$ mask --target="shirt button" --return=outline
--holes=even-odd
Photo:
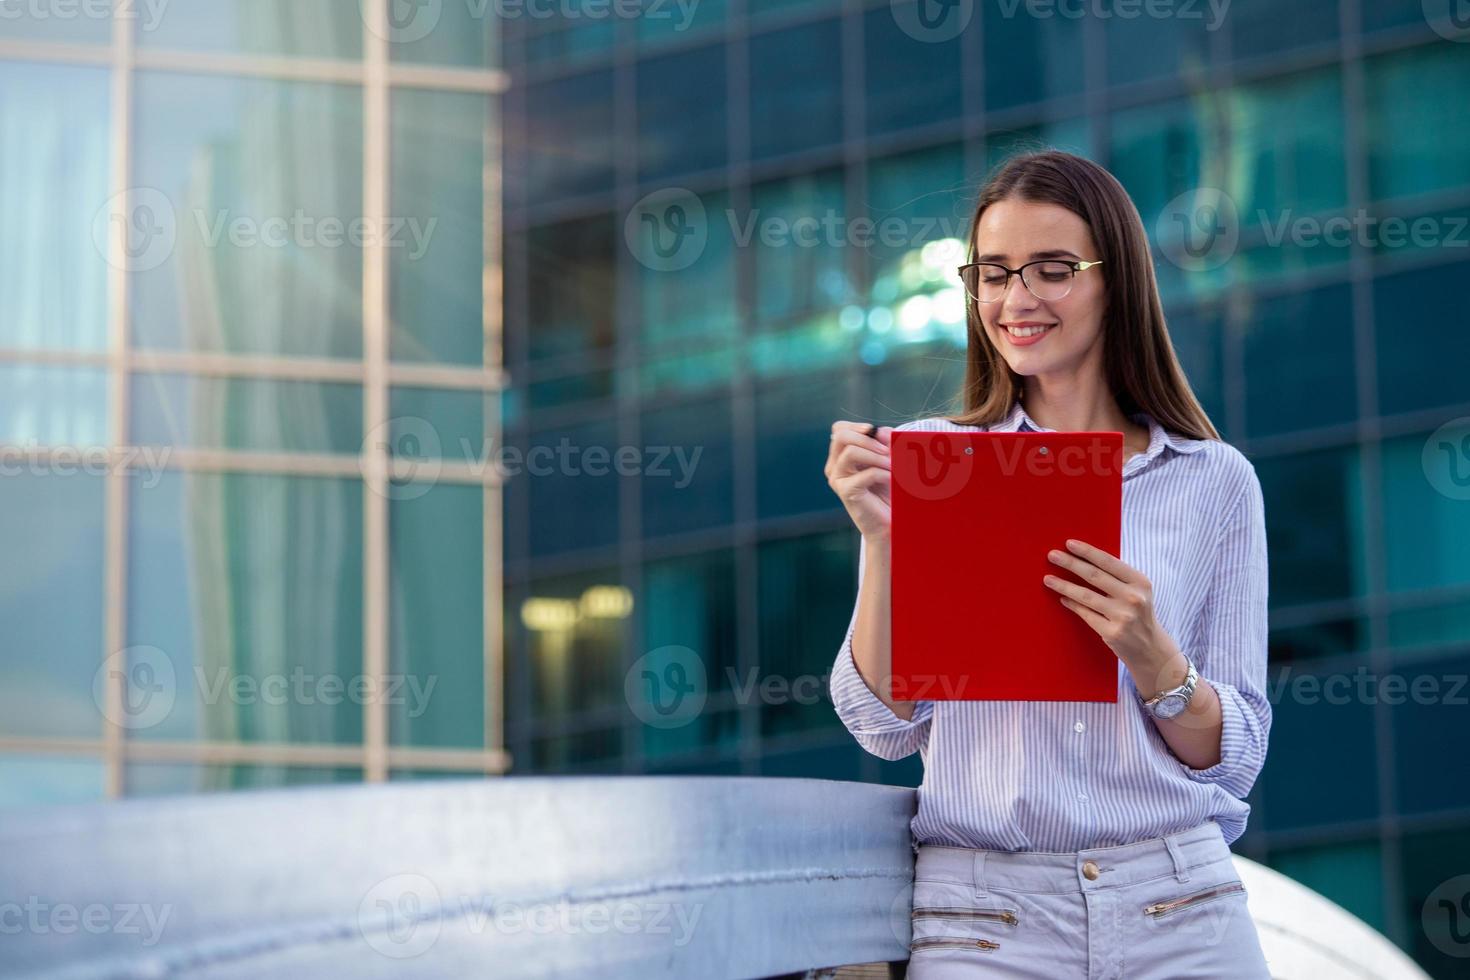
[[[1099,876],[1100,872],[1098,867],[1094,861],[1088,860],[1083,865],[1082,869],[1084,876],[1090,880],[1096,880]]]
[[[1085,802],[1089,799],[1085,793],[1078,793],[1078,801]]]
[[[1081,720],[1075,722],[1074,726],[1074,731],[1078,733],[1082,733],[1085,729],[1085,725]]]

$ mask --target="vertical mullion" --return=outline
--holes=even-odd
[[[489,436],[497,454],[502,444],[502,393],[509,382],[504,373],[503,335],[502,196],[502,127],[504,113],[498,96],[486,96],[487,104],[483,170],[484,258],[483,289],[484,365],[498,374],[497,389],[482,396],[489,420]],[[485,748],[503,753],[506,747],[504,713],[505,683],[504,654],[503,492],[498,481],[494,487],[487,484],[483,493],[483,583]],[[496,771],[502,775],[507,767],[501,765]]]
[[[127,222],[113,222],[108,244],[109,443],[115,450],[128,442],[130,381],[126,355],[129,335],[129,286],[127,254]],[[128,494],[127,471],[114,451],[105,481],[104,554],[104,659],[127,648],[126,593]],[[110,90],[110,198],[121,203],[123,215],[131,214],[131,162],[134,19],[115,15],[112,22],[112,68]],[[107,798],[116,798],[124,793],[125,732],[117,720],[124,717],[127,665],[124,661],[121,670],[109,670],[104,681],[103,750],[105,768],[104,791]]]
[[[388,447],[385,438],[371,438],[364,442],[364,488],[363,670],[374,690],[383,691],[388,662]],[[387,80],[389,27],[385,0],[364,5],[364,220],[368,227],[383,228],[389,205],[389,130],[390,95]],[[388,255],[382,234],[369,236],[363,247],[364,432],[386,434],[388,418],[387,343]],[[370,698],[364,706],[365,781],[372,782],[387,780],[388,711],[385,698]]]

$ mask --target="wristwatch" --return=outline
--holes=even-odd
[[[1196,689],[1198,675],[1192,660],[1185,654],[1188,669],[1185,680],[1180,686],[1160,692],[1146,699],[1139,695],[1140,699],[1145,707],[1153,717],[1161,719],[1172,719],[1187,709]]]

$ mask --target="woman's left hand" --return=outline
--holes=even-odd
[[[1081,541],[1068,539],[1067,552],[1051,551],[1048,557],[1053,563],[1072,572],[1093,587],[1088,588],[1052,575],[1044,577],[1045,584],[1059,593],[1061,603],[1082,618],[1135,674],[1152,674],[1172,660],[1173,646],[1155,617],[1151,583],[1142,573],[1107,552]]]

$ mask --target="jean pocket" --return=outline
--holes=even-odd
[[[1154,919],[1160,919],[1205,904],[1237,896],[1246,897],[1246,889],[1242,882],[1237,878],[1206,887],[1192,889],[1183,894],[1157,900],[1146,904],[1143,909],[1144,914]]]

